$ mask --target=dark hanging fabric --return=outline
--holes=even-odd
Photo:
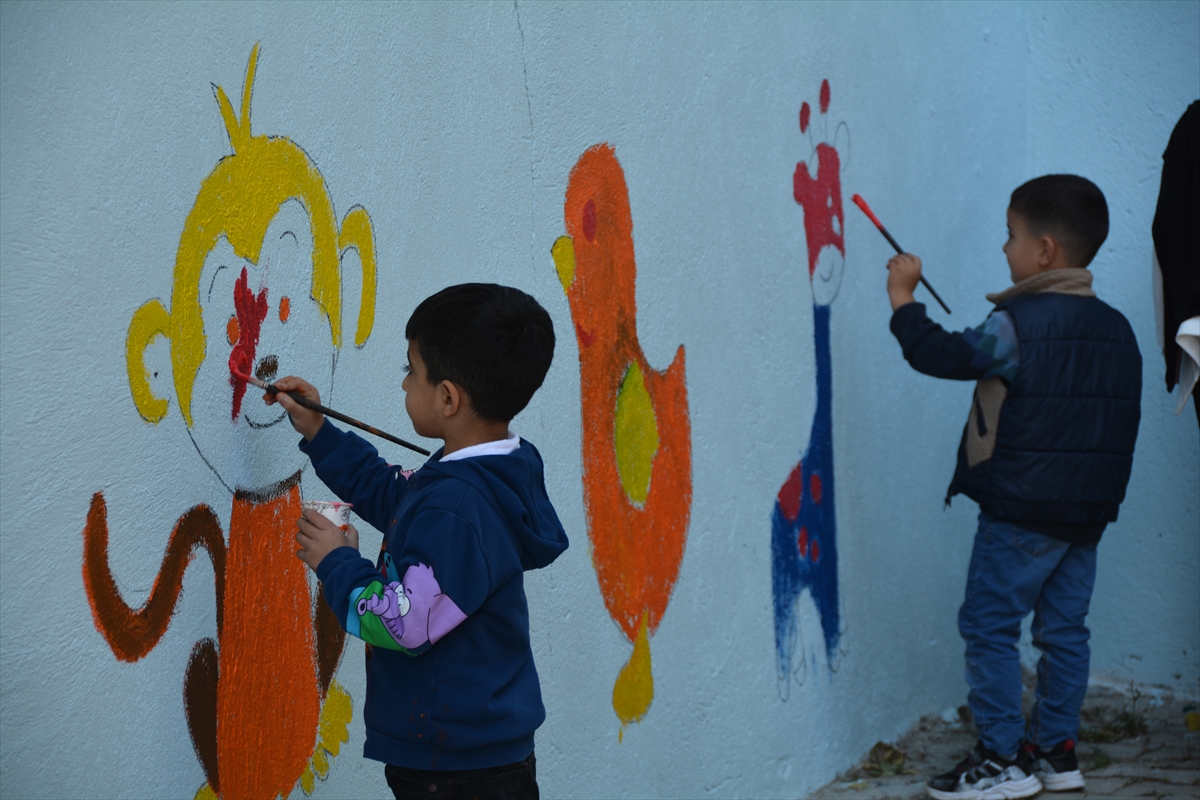
[[[1152,227],[1154,246],[1162,273],[1162,295],[1164,314],[1164,343],[1163,352],[1166,364],[1166,387],[1171,392],[1177,383],[1181,348],[1175,343],[1175,336],[1181,323],[1200,314],[1200,99],[1191,104],[1174,128],[1164,155],[1160,193]]]

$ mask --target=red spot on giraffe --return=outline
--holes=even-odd
[[[800,510],[802,489],[801,465],[798,463],[793,469],[778,493],[778,500],[781,511],[786,519],[790,522],[794,522],[797,518]]]
[[[810,495],[815,503],[819,504],[821,502],[822,494],[822,482],[818,473],[814,472],[810,477]]]
[[[803,133],[807,132],[811,114],[811,108],[807,102],[803,102],[799,113],[800,127],[801,132]]]
[[[811,544],[811,558],[814,563],[818,562],[820,557],[820,547],[819,542],[815,538]]]
[[[828,80],[826,79],[822,81],[820,89],[819,100],[821,113],[823,114],[827,112],[830,102],[830,88]]]
[[[806,527],[801,527],[798,539],[798,547],[801,558],[807,558],[808,542],[808,533]]]

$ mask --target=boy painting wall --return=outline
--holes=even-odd
[[[318,574],[331,609],[348,632],[368,642],[365,757],[385,762],[385,777],[397,798],[477,797],[537,798],[533,733],[546,717],[532,652],[523,572],[549,565],[568,547],[567,537],[546,494],[541,457],[532,444],[517,437],[507,426],[542,384],[553,356],[554,334],[549,315],[531,296],[512,288],[484,283],[449,287],[420,303],[407,324],[408,363],[403,384],[405,406],[417,434],[446,442],[415,474],[385,463],[371,444],[326,422],[323,415],[300,406],[283,392],[296,391],[319,403],[317,389],[293,376],[275,382],[281,393],[263,397],[286,408],[319,477],[361,517],[386,535],[375,564],[358,554],[358,532],[351,526],[344,532],[315,511],[305,510],[298,524],[298,557]]]
[[[888,292],[893,310],[891,329],[912,367],[934,377],[978,381],[946,500],[963,493],[980,504],[980,516],[958,626],[966,644],[966,679],[980,741],[955,769],[929,781],[928,792],[933,798],[976,800],[1029,797],[1043,790],[1075,790],[1085,786],[1074,751],[1089,672],[1087,614],[1096,574],[1096,547],[1107,524],[1115,520],[1129,480],[1140,415],[1141,358],[1129,321],[1092,292],[1092,274],[1086,269],[1108,234],[1108,212],[1104,195],[1092,182],[1074,175],[1046,175],[1018,187],[1011,195],[1005,251],[1014,285],[987,298],[997,306],[980,327],[952,334],[930,321],[912,295],[922,270],[919,257],[904,253],[889,260]],[[1028,724],[1022,716],[1020,666],[1017,645],[1022,619],[1033,611],[1033,643],[1041,651],[1035,704]]]

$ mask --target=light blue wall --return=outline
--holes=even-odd
[[[1081,172],[1108,194],[1113,228],[1093,266],[1098,293],[1132,320],[1145,358],[1143,419],[1129,496],[1103,542],[1092,617],[1094,677],[1197,692],[1200,672],[1200,438],[1191,408],[1176,418],[1155,343],[1150,266],[1161,153],[1177,118],[1200,93],[1200,3],[1111,4],[859,3],[652,5],[0,4],[0,627],[0,788],[5,796],[192,796],[204,782],[183,717],[181,683],[191,644],[215,630],[211,566],[199,558],[187,572],[171,629],[146,659],[119,663],[94,627],[80,578],[81,530],[94,491],[108,499],[112,566],[130,603],[147,596],[173,523],[189,506],[208,502],[227,525],[230,498],[198,457],[175,405],[160,425],[145,424],[131,402],[123,355],[130,316],[146,299],[168,297],[180,230],[202,180],[230,148],[209,84],[239,96],[250,47],[262,42],[252,108],[253,131],[293,138],[319,166],[339,217],[357,203],[372,214],[380,273],[375,334],[363,349],[342,351],[335,400],[383,428],[412,437],[398,394],[404,320],[422,298],[449,283],[484,279],[517,285],[541,299],[559,330],[559,350],[546,384],[513,428],[538,444],[549,466],[547,485],[574,545],[551,569],[528,576],[534,644],[549,716],[538,736],[539,777],[546,797],[797,797],[829,780],[879,739],[892,740],[919,718],[965,701],[956,623],[976,509],[968,500],[941,509],[971,389],[913,374],[889,333],[883,266],[890,248],[847,198],[864,195],[955,311],[947,324],[975,325],[990,309],[983,294],[1005,287],[1004,210],[1013,187],[1043,172]],[[653,641],[655,698],[648,716],[619,737],[610,691],[630,646],[605,612],[589,556],[581,489],[579,371],[569,312],[548,251],[563,230],[562,205],[569,169],[595,142],[612,143],[628,177],[637,252],[640,341],[652,366],[665,368],[679,343],[686,345],[695,486],[688,543],[672,601]],[[815,610],[800,601],[807,669],[782,700],[776,682],[769,540],[773,498],[805,445],[815,405],[812,311],[802,213],[792,196],[792,171],[812,150],[796,123],[802,101],[814,105],[823,78],[833,89],[828,117],[851,131],[844,162],[846,273],[832,312],[833,410],[843,638],[833,674],[823,662]],[[362,653],[351,643],[338,676],[357,704],[350,738],[315,797],[386,796],[380,768],[361,759]]]

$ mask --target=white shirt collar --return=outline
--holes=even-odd
[[[482,443],[464,448],[442,457],[439,461],[445,462],[486,455],[507,455],[520,448],[520,438],[510,430],[506,439]]]

